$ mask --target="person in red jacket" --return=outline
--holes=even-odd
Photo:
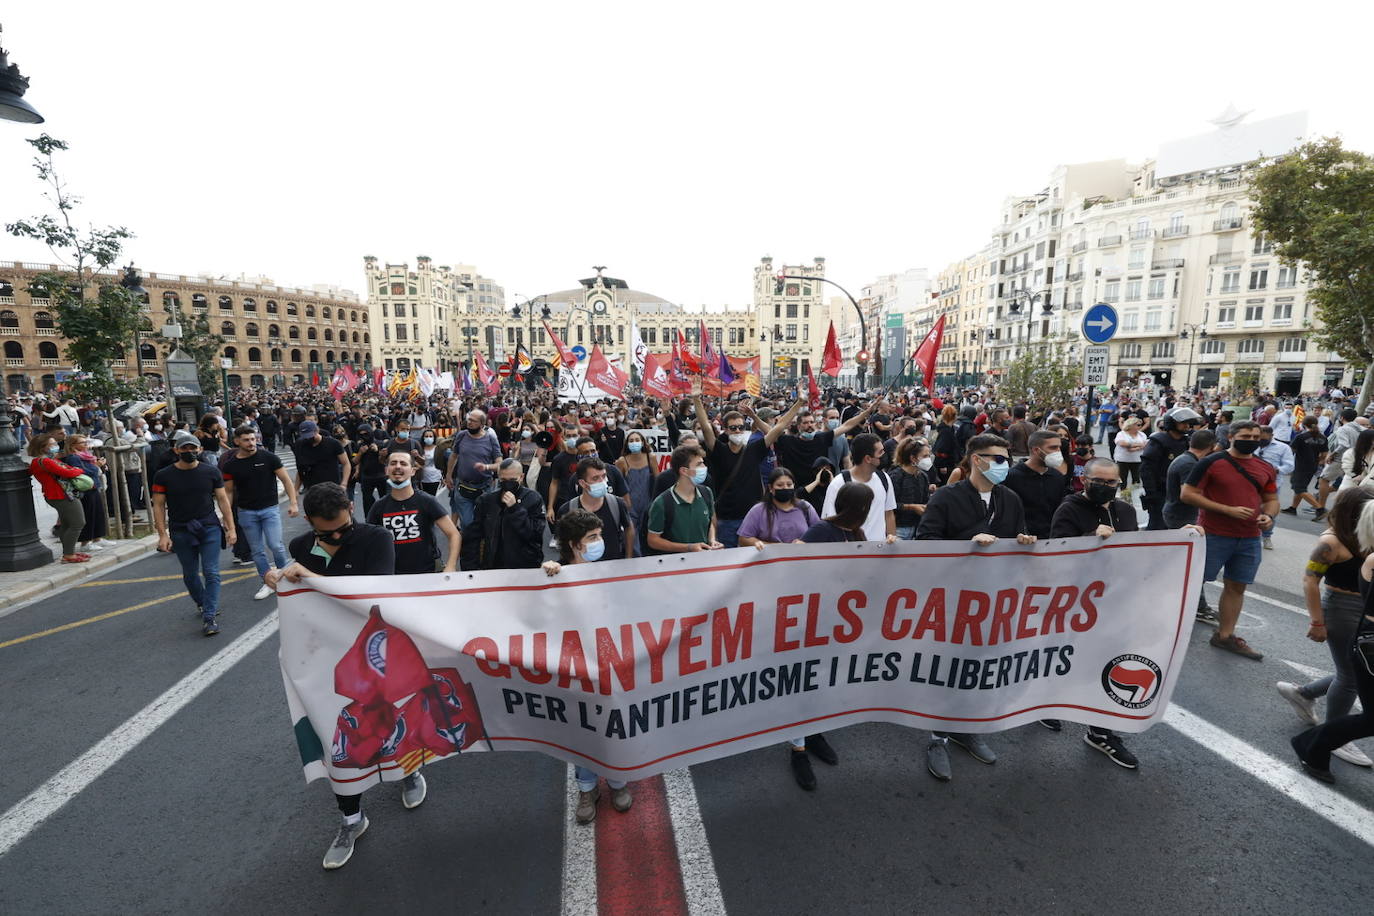
[[[85,524],[85,514],[80,498],[71,496],[62,486],[61,481],[80,477],[85,471],[67,464],[55,458],[61,447],[51,434],[41,433],[28,442],[27,451],[31,458],[30,471],[40,483],[45,500],[57,512],[58,520],[57,531],[63,547],[63,563],[82,563],[91,560],[91,555],[75,552],[77,539]]]

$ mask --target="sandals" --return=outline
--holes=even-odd
[[[77,554],[70,556],[65,556],[61,559],[63,563],[82,563],[89,562],[92,558],[88,555]]]

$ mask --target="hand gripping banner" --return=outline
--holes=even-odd
[[[554,578],[533,570],[303,580],[280,595],[281,667],[306,779],[329,778],[336,792],[351,795],[462,751],[536,750],[629,780],[861,722],[878,721],[941,731],[992,733],[1050,717],[1134,732],[1146,730],[1163,716],[1184,659],[1199,590],[1205,548],[1200,536],[1181,530],[979,547],[967,542],[903,541],[891,544],[780,545],[567,566]]]

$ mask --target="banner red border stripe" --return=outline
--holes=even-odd
[[[664,781],[660,775],[631,784],[634,803],[628,812],[617,812],[610,804],[610,790],[604,783],[595,824],[596,840],[598,916],[639,916],[648,912],[660,916],[689,916]],[[592,829],[578,826],[572,829]]]

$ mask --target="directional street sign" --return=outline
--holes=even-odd
[[[1085,346],[1085,356],[1083,376],[1083,384],[1088,385],[1104,385],[1108,383],[1109,363],[1109,347],[1105,345]]]
[[[1118,327],[1118,316],[1116,311],[1111,305],[1104,303],[1097,303],[1088,309],[1083,317],[1082,331],[1085,338],[1092,344],[1106,344],[1115,334]]]
[[[576,345],[571,348],[574,355],[579,362],[584,361],[587,357],[587,351],[582,345]]]

